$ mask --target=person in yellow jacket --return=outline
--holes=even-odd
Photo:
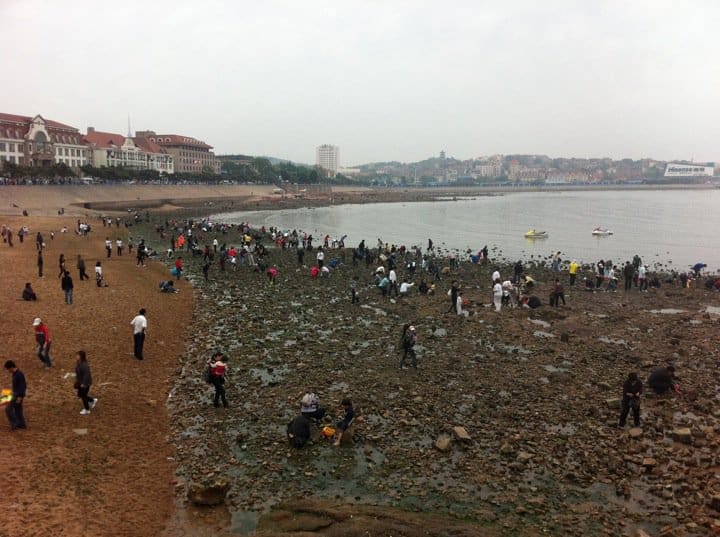
[[[575,285],[577,270],[579,266],[576,260],[572,260],[572,261],[569,266],[570,284],[571,286]]]

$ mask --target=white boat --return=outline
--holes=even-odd
[[[613,235],[613,231],[606,229],[598,227],[599,228],[595,228],[592,232],[592,235],[597,236],[604,236]]]

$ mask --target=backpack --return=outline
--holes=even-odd
[[[209,364],[208,364],[203,371],[202,376],[203,381],[207,383],[211,383],[211,379],[210,372],[211,369]]]

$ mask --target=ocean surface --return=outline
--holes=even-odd
[[[470,250],[475,253],[486,244],[490,250],[490,257],[508,260],[545,258],[560,250],[563,258],[588,263],[603,259],[621,263],[638,253],[651,269],[666,268],[685,270],[698,261],[707,263],[710,271],[720,271],[720,250],[717,245],[720,228],[720,189],[708,190],[600,191],[518,193],[443,201],[344,205],[272,211],[246,211],[212,215],[215,220],[234,223],[249,222],[255,227],[272,226],[311,233],[318,244],[326,234],[336,239],[346,234],[345,247],[356,247],[363,238],[369,247],[376,247],[378,237],[388,243],[427,246],[428,238],[444,249]],[[547,239],[525,239],[524,234],[531,229],[548,231]],[[596,237],[590,234],[598,226],[612,230],[613,236]]]

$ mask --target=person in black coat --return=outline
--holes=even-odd
[[[642,382],[639,379],[637,373],[630,372],[623,386],[622,409],[619,422],[619,427],[624,427],[630,410],[632,410],[634,423],[635,427],[639,427],[640,423],[640,398],[643,388]]]
[[[300,448],[304,447],[310,438],[310,422],[308,418],[301,414],[288,423],[287,428],[287,434],[288,440],[291,446],[299,449]]]

